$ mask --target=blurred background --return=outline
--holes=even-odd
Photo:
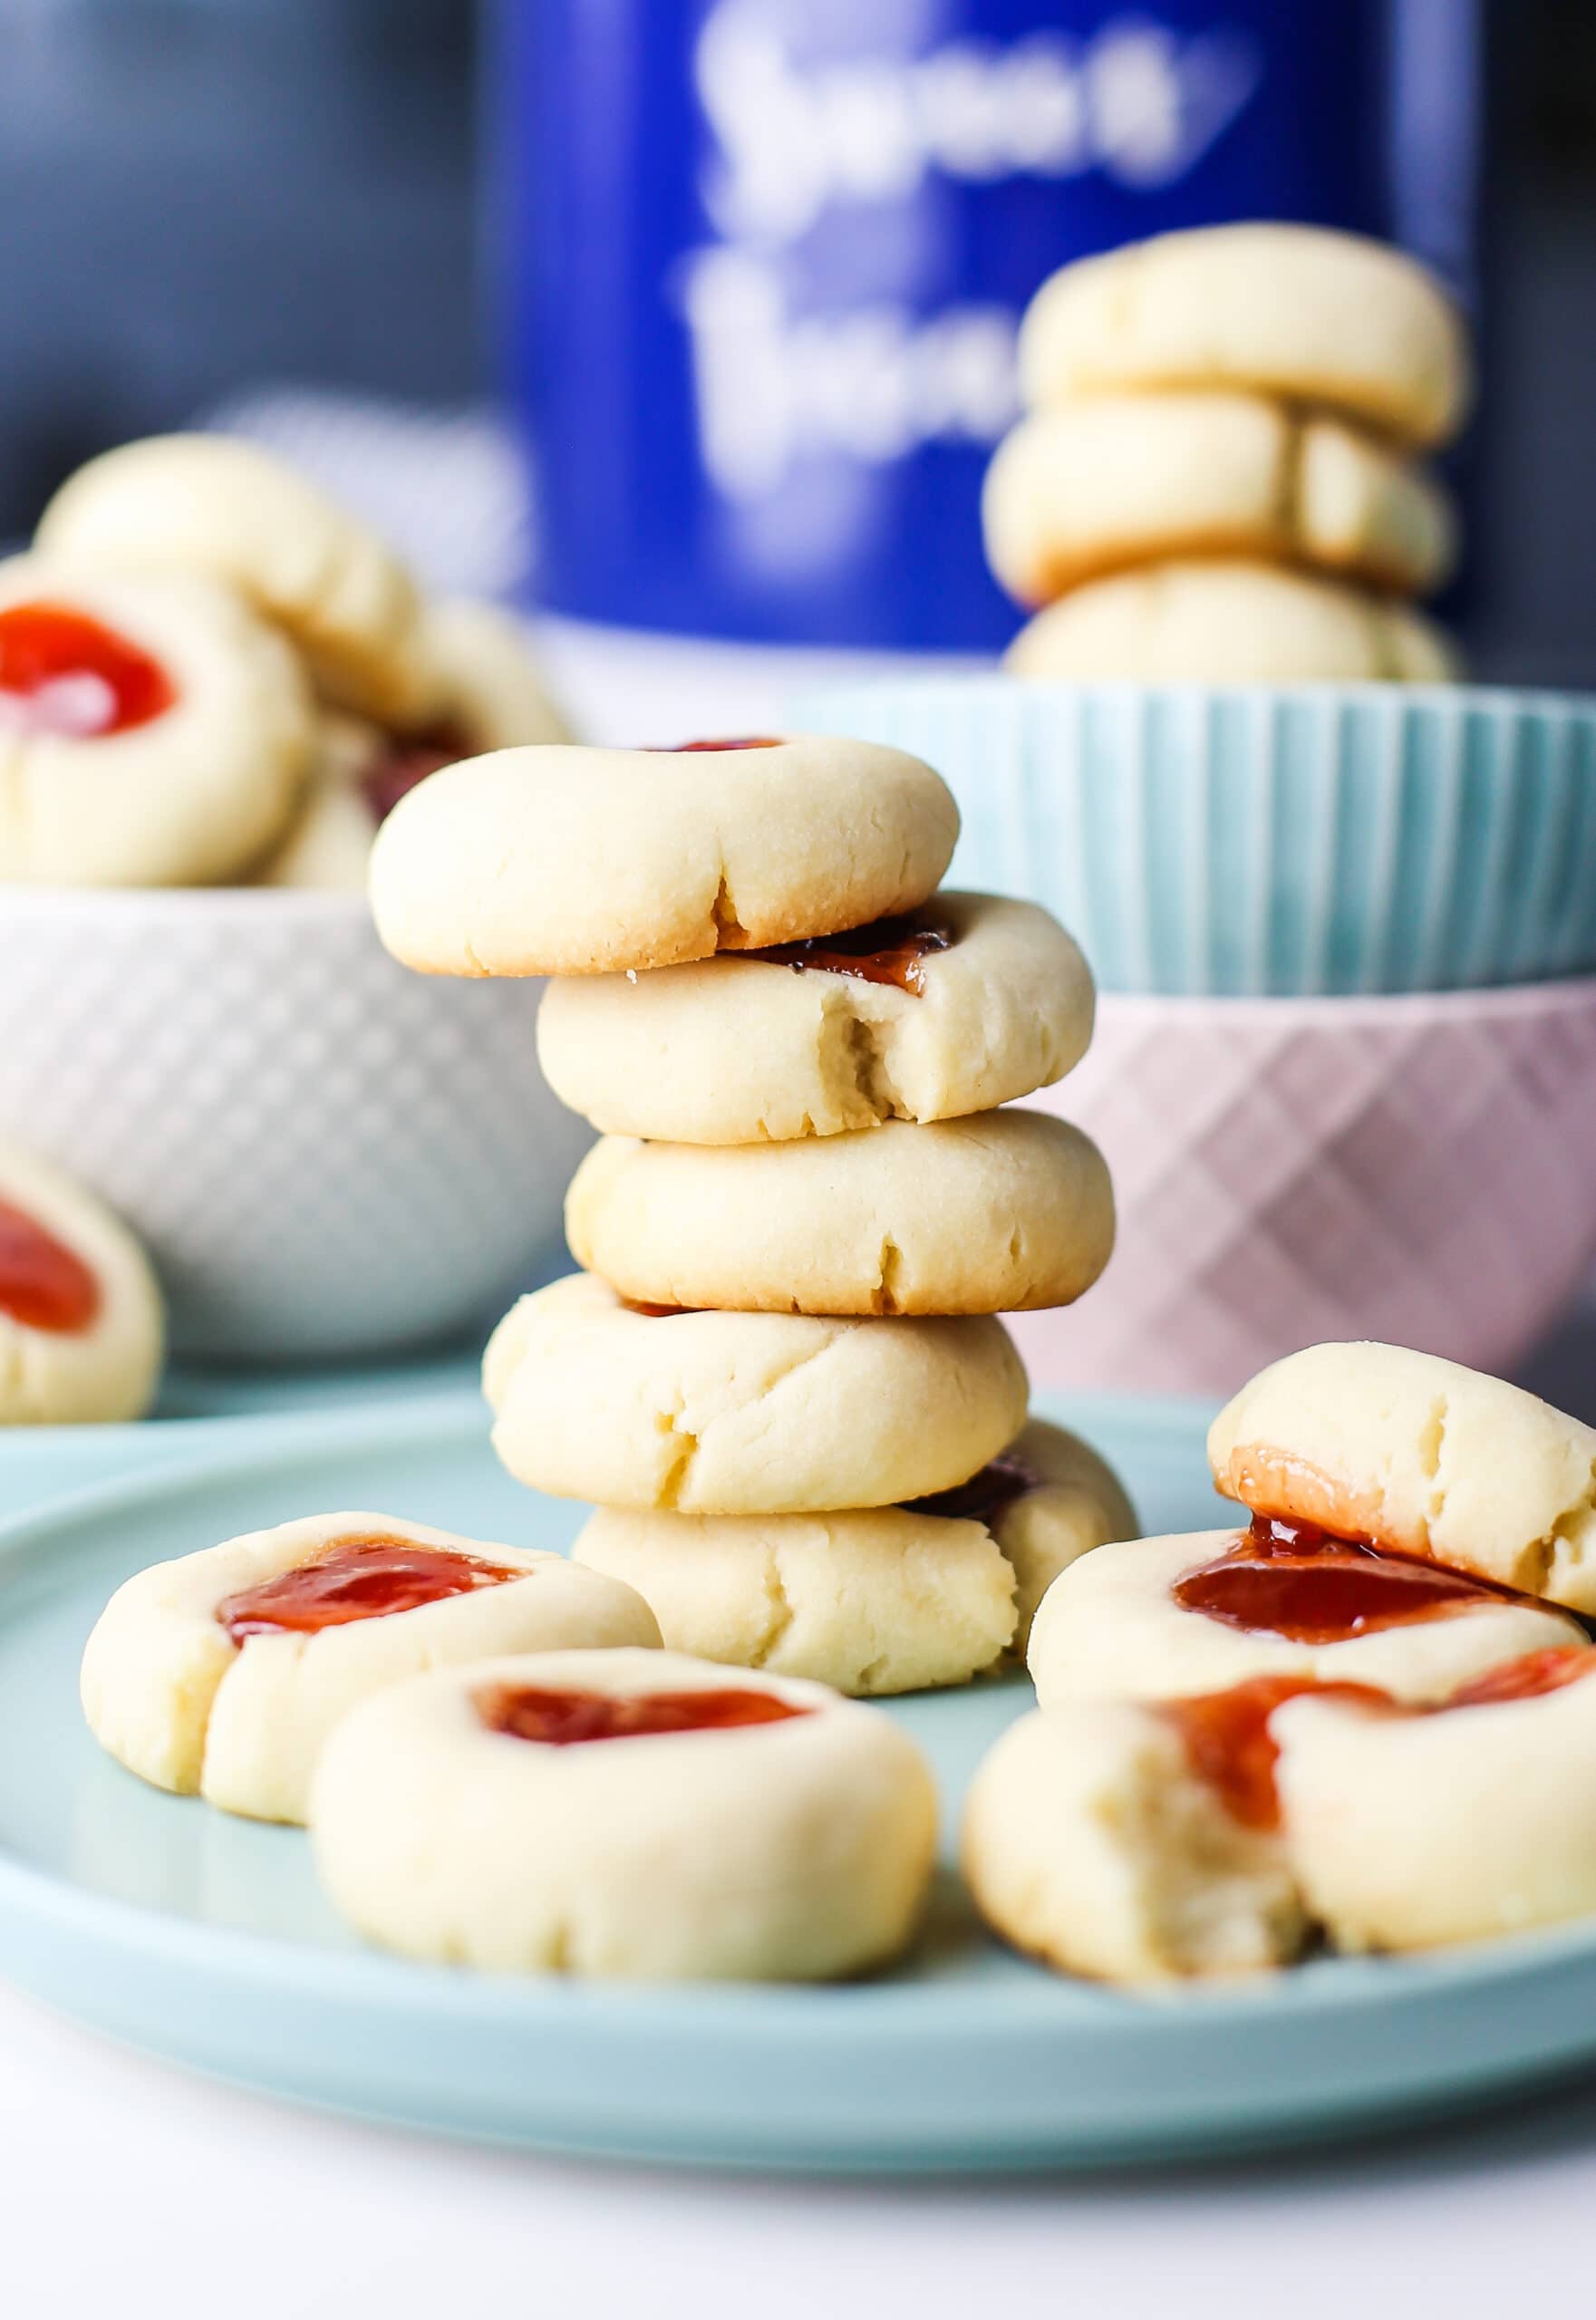
[[[579,621],[818,644],[992,649],[1012,627],[974,548],[973,483],[1008,414],[1007,344],[1024,293],[1058,257],[1164,224],[1269,208],[1395,233],[1442,266],[1477,311],[1485,387],[1463,464],[1472,556],[1451,611],[1484,674],[1588,683],[1596,670],[1596,600],[1582,583],[1596,502],[1585,423],[1596,395],[1596,11],[1584,0],[1301,0],[1290,10],[1253,0],[883,0],[867,11],[818,0],[0,0],[0,536],[23,536],[57,480],[102,444],[200,419],[247,426],[312,454],[449,583],[530,589]]]

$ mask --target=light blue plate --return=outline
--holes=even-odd
[[[1455,2107],[1596,2058],[1596,1932],[1533,1938],[1425,1962],[1318,1963],[1260,1988],[1146,2003],[1052,1978],[983,1940],[949,1874],[919,1953],[894,1977],[838,1988],[633,1988],[515,1981],[412,1966],[362,1949],[320,1897],[303,1834],[245,1823],[149,1790],[99,1754],[78,1716],[74,1674],[83,1638],[111,1588],[137,1567],[312,1508],[361,1504],[526,1544],[564,1544],[581,1513],[519,1491],[493,1463],[475,1396],[453,1394],[395,1408],[202,1423],[164,1435],[169,1464],[81,1494],[0,1530],[0,1969],[45,2000],[130,2043],[218,2075],[324,2106],[458,2134],[578,2152],[696,2163],[839,2170],[979,2170],[1166,2159],[1306,2139]],[[1126,1472],[1152,1531],[1210,1522],[1198,1407],[1100,1400],[1067,1412]],[[935,1758],[952,1814],[974,1760],[1030,1694],[1016,1681],[908,1700],[894,1710]]]

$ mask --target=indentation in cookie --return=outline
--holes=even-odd
[[[154,657],[106,624],[69,605],[39,600],[13,604],[0,613],[0,730],[84,740],[128,731],[154,720],[173,706],[179,695],[170,675]]]
[[[217,1605],[216,1619],[237,1644],[262,1634],[308,1633],[411,1610],[459,1595],[527,1577],[527,1571],[395,1535],[338,1539],[307,1560],[254,1586],[227,1596]]]
[[[1523,1599],[1459,1572],[1386,1553],[1368,1542],[1341,1538],[1314,1524],[1257,1513],[1231,1547],[1175,1580],[1170,1594],[1180,1608],[1251,1634],[1269,1634],[1303,1644],[1330,1644],[1398,1625]]]
[[[788,966],[797,972],[812,971],[840,974],[881,986],[896,988],[917,997],[924,995],[925,960],[952,947],[954,938],[947,927],[901,915],[829,935],[767,947],[747,954],[761,962]]]
[[[0,1313],[28,1328],[59,1335],[75,1335],[88,1329],[98,1318],[102,1300],[98,1277],[72,1249],[22,1209],[0,1198]]]
[[[1249,1829],[1272,1831],[1280,1826],[1281,1812],[1276,1779],[1279,1749],[1270,1724],[1273,1713],[1288,1700],[1307,1694],[1340,1699],[1395,1715],[1404,1712],[1388,1694],[1373,1687],[1349,1683],[1321,1683],[1305,1677],[1262,1677],[1219,1693],[1157,1702],[1155,1712],[1172,1724],[1180,1735],[1191,1769],[1218,1793],[1233,1818]]]
[[[732,1687],[634,1695],[582,1692],[500,1682],[479,1687],[472,1696],[477,1713],[489,1730],[537,1745],[562,1746],[604,1741],[743,1728],[786,1720],[811,1713],[809,1709],[768,1692]]]

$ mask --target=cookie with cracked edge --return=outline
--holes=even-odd
[[[770,960],[725,957],[630,978],[623,975],[556,981],[546,991],[538,1013],[538,1056],[555,1093],[604,1132],[684,1144],[734,1145],[837,1135],[895,1119],[925,1122],[983,1112],[1059,1081],[1088,1049],[1094,1019],[1094,983],[1077,944],[1049,914],[1033,904],[941,891],[916,914],[883,930],[880,952],[811,950]]]
[[[993,1664],[1006,1648],[1023,1650],[1034,1608],[1060,1572],[1135,1530],[1135,1514],[1116,1476],[1090,1446],[1060,1426],[1033,1419],[1003,1451],[961,1486],[885,1511],[722,1519],[603,1510],[593,1516],[575,1548],[576,1558],[634,1587],[656,1614],[668,1648],[689,1649],[712,1659],[825,1681],[851,1695],[885,1694],[960,1683]]]
[[[372,856],[370,892],[380,936],[395,957],[421,972],[463,975],[575,975],[637,972],[843,932],[924,904],[946,870],[959,830],[958,810],[943,781],[924,762],[895,749],[852,740],[803,736],[679,750],[593,749],[555,745],[498,751],[443,768],[401,800],[382,826]]]
[[[1313,1346],[1272,1365],[1243,1387],[1214,1420],[1208,1437],[1209,1458],[1219,1491],[1258,1513],[1313,1523],[1335,1534],[1455,1568],[1589,1616],[1596,1613],[1596,1431],[1514,1385],[1427,1353],[1369,1341]]]
[[[520,1300],[496,1329],[483,1360],[484,1392],[495,1411],[494,1448],[516,1479],[547,1493],[628,1509],[737,1515],[801,1513],[887,1504],[959,1485],[1011,1442],[1024,1422],[1028,1380],[1003,1325],[988,1316],[861,1321],[775,1313],[641,1312],[595,1275],[576,1274]]]
[[[1069,1304],[1098,1278],[1113,1247],[1114,1209],[1108,1170],[1095,1145],[1080,1130],[1048,1114],[1014,1107],[925,1126],[895,1122],[853,1134],[775,1145],[704,1147],[604,1137],[574,1175],[565,1209],[567,1241],[578,1262],[635,1301],[724,1310],[831,1315],[993,1313]]]

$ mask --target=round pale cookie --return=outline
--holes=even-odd
[[[739,1518],[625,1513],[602,1508],[592,1516],[573,1550],[576,1561],[634,1588],[653,1610],[667,1648],[730,1667],[810,1678],[857,1697],[961,1685],[1000,1658],[1015,1627],[1014,1575],[989,1531],[978,1521],[943,1519],[903,1509]]]
[[[412,1956],[495,1970],[647,1979],[818,1979],[858,1972],[895,1957],[914,1931],[933,1867],[937,1811],[933,1780],[916,1746],[889,1718],[811,1685],[740,1674],[674,1655],[617,1651],[500,1658],[421,1677],[362,1706],[342,1724],[322,1757],[310,1801],[316,1862],[333,1901],[369,1938]]]
[[[1000,583],[1024,604],[1040,604],[1101,574],[1169,557],[1225,556],[1299,561],[1384,587],[1420,591],[1440,585],[1454,559],[1456,526],[1451,504],[1443,488],[1376,439],[1332,417],[1289,411],[1261,396],[1219,392],[1103,397],[1067,402],[1031,416],[1005,438],[988,471],[982,501],[988,561]]]
[[[991,1665],[1006,1647],[1022,1649],[1034,1604],[1060,1569],[1134,1525],[1134,1515],[1116,1478],[1095,1452],[1064,1429],[1038,1420],[963,1485],[888,1511],[720,1519],[620,1513],[606,1507],[591,1518],[574,1553],[638,1590],[657,1614],[667,1646],[730,1664],[816,1678],[853,1695],[885,1694],[960,1683]]]
[[[1528,1651],[1583,1643],[1582,1630],[1563,1616],[1460,1580],[1436,1600],[1440,1580],[1407,1563],[1354,1561],[1326,1572],[1322,1557],[1301,1560],[1300,1591],[1285,1592],[1281,1564],[1250,1559],[1248,1535],[1229,1530],[1113,1543],[1065,1571],[1046,1596],[1032,1629],[1028,1664],[1042,1705],[1077,1698],[1153,1698],[1212,1693],[1267,1675],[1373,1685],[1405,1701],[1427,1702],[1444,1697],[1461,1684]],[[1291,1624],[1308,1632],[1290,1637],[1262,1623],[1271,1616],[1288,1616],[1294,1601],[1301,1614]],[[1262,1577],[1268,1590],[1253,1594],[1249,1612],[1248,1586]],[[1224,1618],[1196,1607],[1204,1600],[1224,1609]],[[1233,1624],[1237,1616],[1256,1618],[1258,1624]]]
[[[496,1650],[657,1645],[658,1627],[640,1597],[556,1553],[475,1541],[381,1513],[344,1513],[303,1518],[142,1571],[115,1592],[92,1634],[82,1662],[81,1692],[87,1722],[103,1748],[148,1783],[267,1821],[302,1821],[312,1768],[326,1736],[350,1707],[382,1687],[427,1668],[479,1659]]]
[[[1307,1930],[1285,1847],[1277,1832],[1238,1820],[1217,1788],[1195,1769],[1176,1723],[1154,1709],[1126,1702],[1078,1702],[1023,1717],[1005,1732],[978,1769],[964,1804],[961,1844],[963,1872],[984,1919],[1003,1938],[1059,1970],[1132,1986],[1261,1971],[1287,1963],[1301,1950]]]
[[[1363,1540],[1396,1553],[1428,1560],[1588,1615],[1596,1614],[1596,1431],[1514,1386],[1427,1354],[1374,1343],[1330,1343],[1304,1349],[1270,1366],[1242,1389],[1214,1420],[1208,1437],[1209,1458],[1219,1491],[1264,1514],[1318,1525],[1342,1539]]]
[[[880,745],[837,738],[801,738],[683,751],[544,748],[505,750],[445,769],[403,800],[384,824],[372,859],[371,894],[380,935],[397,958],[420,971],[469,975],[584,974],[650,969],[835,933],[918,907],[932,894],[950,861],[958,829],[958,811],[943,780],[917,759]]]
[[[151,1267],[133,1235],[101,1202],[51,1164],[0,1140],[0,1426],[120,1421],[141,1417],[154,1397],[162,1364],[165,1308]]]
[[[1279,1755],[1276,1776],[1293,1864],[1308,1906],[1343,1949],[1406,1950],[1479,1939],[1596,1915],[1596,1652],[1547,1653],[1498,1670],[1449,1706],[1416,1717],[1393,1716],[1333,1699],[1293,1699],[1270,1720]],[[1514,1697],[1517,1685],[1572,1676],[1558,1687]]]
[[[484,1390],[497,1415],[493,1446],[516,1479],[545,1492],[631,1510],[740,1515],[882,1506],[962,1484],[1009,1443],[1023,1421],[1028,1391],[1024,1369],[1001,1323],[986,1317],[858,1321],[777,1313],[694,1312],[656,1316],[629,1309],[603,1280],[579,1273],[523,1299],[500,1323],[484,1356]]]
[[[1010,645],[1004,665],[1015,675],[1059,680],[1243,683],[1305,681],[1446,682],[1457,677],[1459,665],[1448,640],[1434,625],[1404,605],[1305,573],[1248,561],[1172,561],[1087,583],[1037,614]]]
[[[100,455],[67,480],[46,508],[35,539],[53,559],[141,572],[170,570],[204,574],[231,584],[297,644],[329,700],[382,721],[414,725],[437,712],[432,665],[421,649],[421,603],[402,562],[377,537],[290,465],[254,443],[220,435],[187,434],[147,439]]]
[[[1016,1618],[1011,1648],[1023,1653],[1038,1608],[1059,1575],[1080,1558],[1109,1542],[1135,1537],[1137,1526],[1135,1510],[1115,1472],[1091,1446],[1063,1427],[1033,1418],[1002,1451],[963,1485],[914,1502],[908,1513],[980,1521],[988,1528],[1013,1574]]]
[[[1438,283],[1417,262],[1389,246],[1342,233],[1295,224],[1242,223],[1168,234],[1065,266],[1044,284],[1026,313],[1019,340],[1021,395],[1032,408],[1104,389],[1249,388],[1343,410],[1398,438],[1425,445],[1445,440],[1457,430],[1471,397],[1471,364],[1463,319]]]
[[[855,959],[852,937],[771,961],[728,957],[640,974],[559,980],[550,982],[538,1011],[538,1056],[554,1092],[603,1131],[688,1144],[736,1145],[846,1133],[893,1118],[926,1122],[988,1110],[1061,1079],[1088,1047],[1094,1017],[1094,984],[1079,947],[1048,913],[1028,903],[942,892],[908,921],[862,933],[863,952]]]
[[[422,649],[435,670],[440,709],[436,722],[418,733],[396,732],[334,710],[323,713],[312,785],[296,822],[258,875],[262,884],[364,892],[376,829],[399,798],[449,763],[484,750],[566,740],[568,730],[544,688],[523,624],[495,604],[460,598],[425,608]]]
[[[572,1178],[566,1206],[566,1238],[578,1263],[637,1301],[694,1308],[836,1315],[992,1313],[1069,1304],[1094,1283],[1112,1252],[1115,1216],[1108,1172],[1097,1148],[1079,1130],[1047,1114],[1011,1109],[921,1126],[895,1122],[848,1136],[764,1146],[697,1146],[603,1138]]]
[[[202,579],[169,575],[141,579],[65,570],[30,555],[0,563],[0,882],[82,886],[208,884],[236,875],[281,834],[295,810],[311,758],[314,718],[296,658],[231,592]]]

